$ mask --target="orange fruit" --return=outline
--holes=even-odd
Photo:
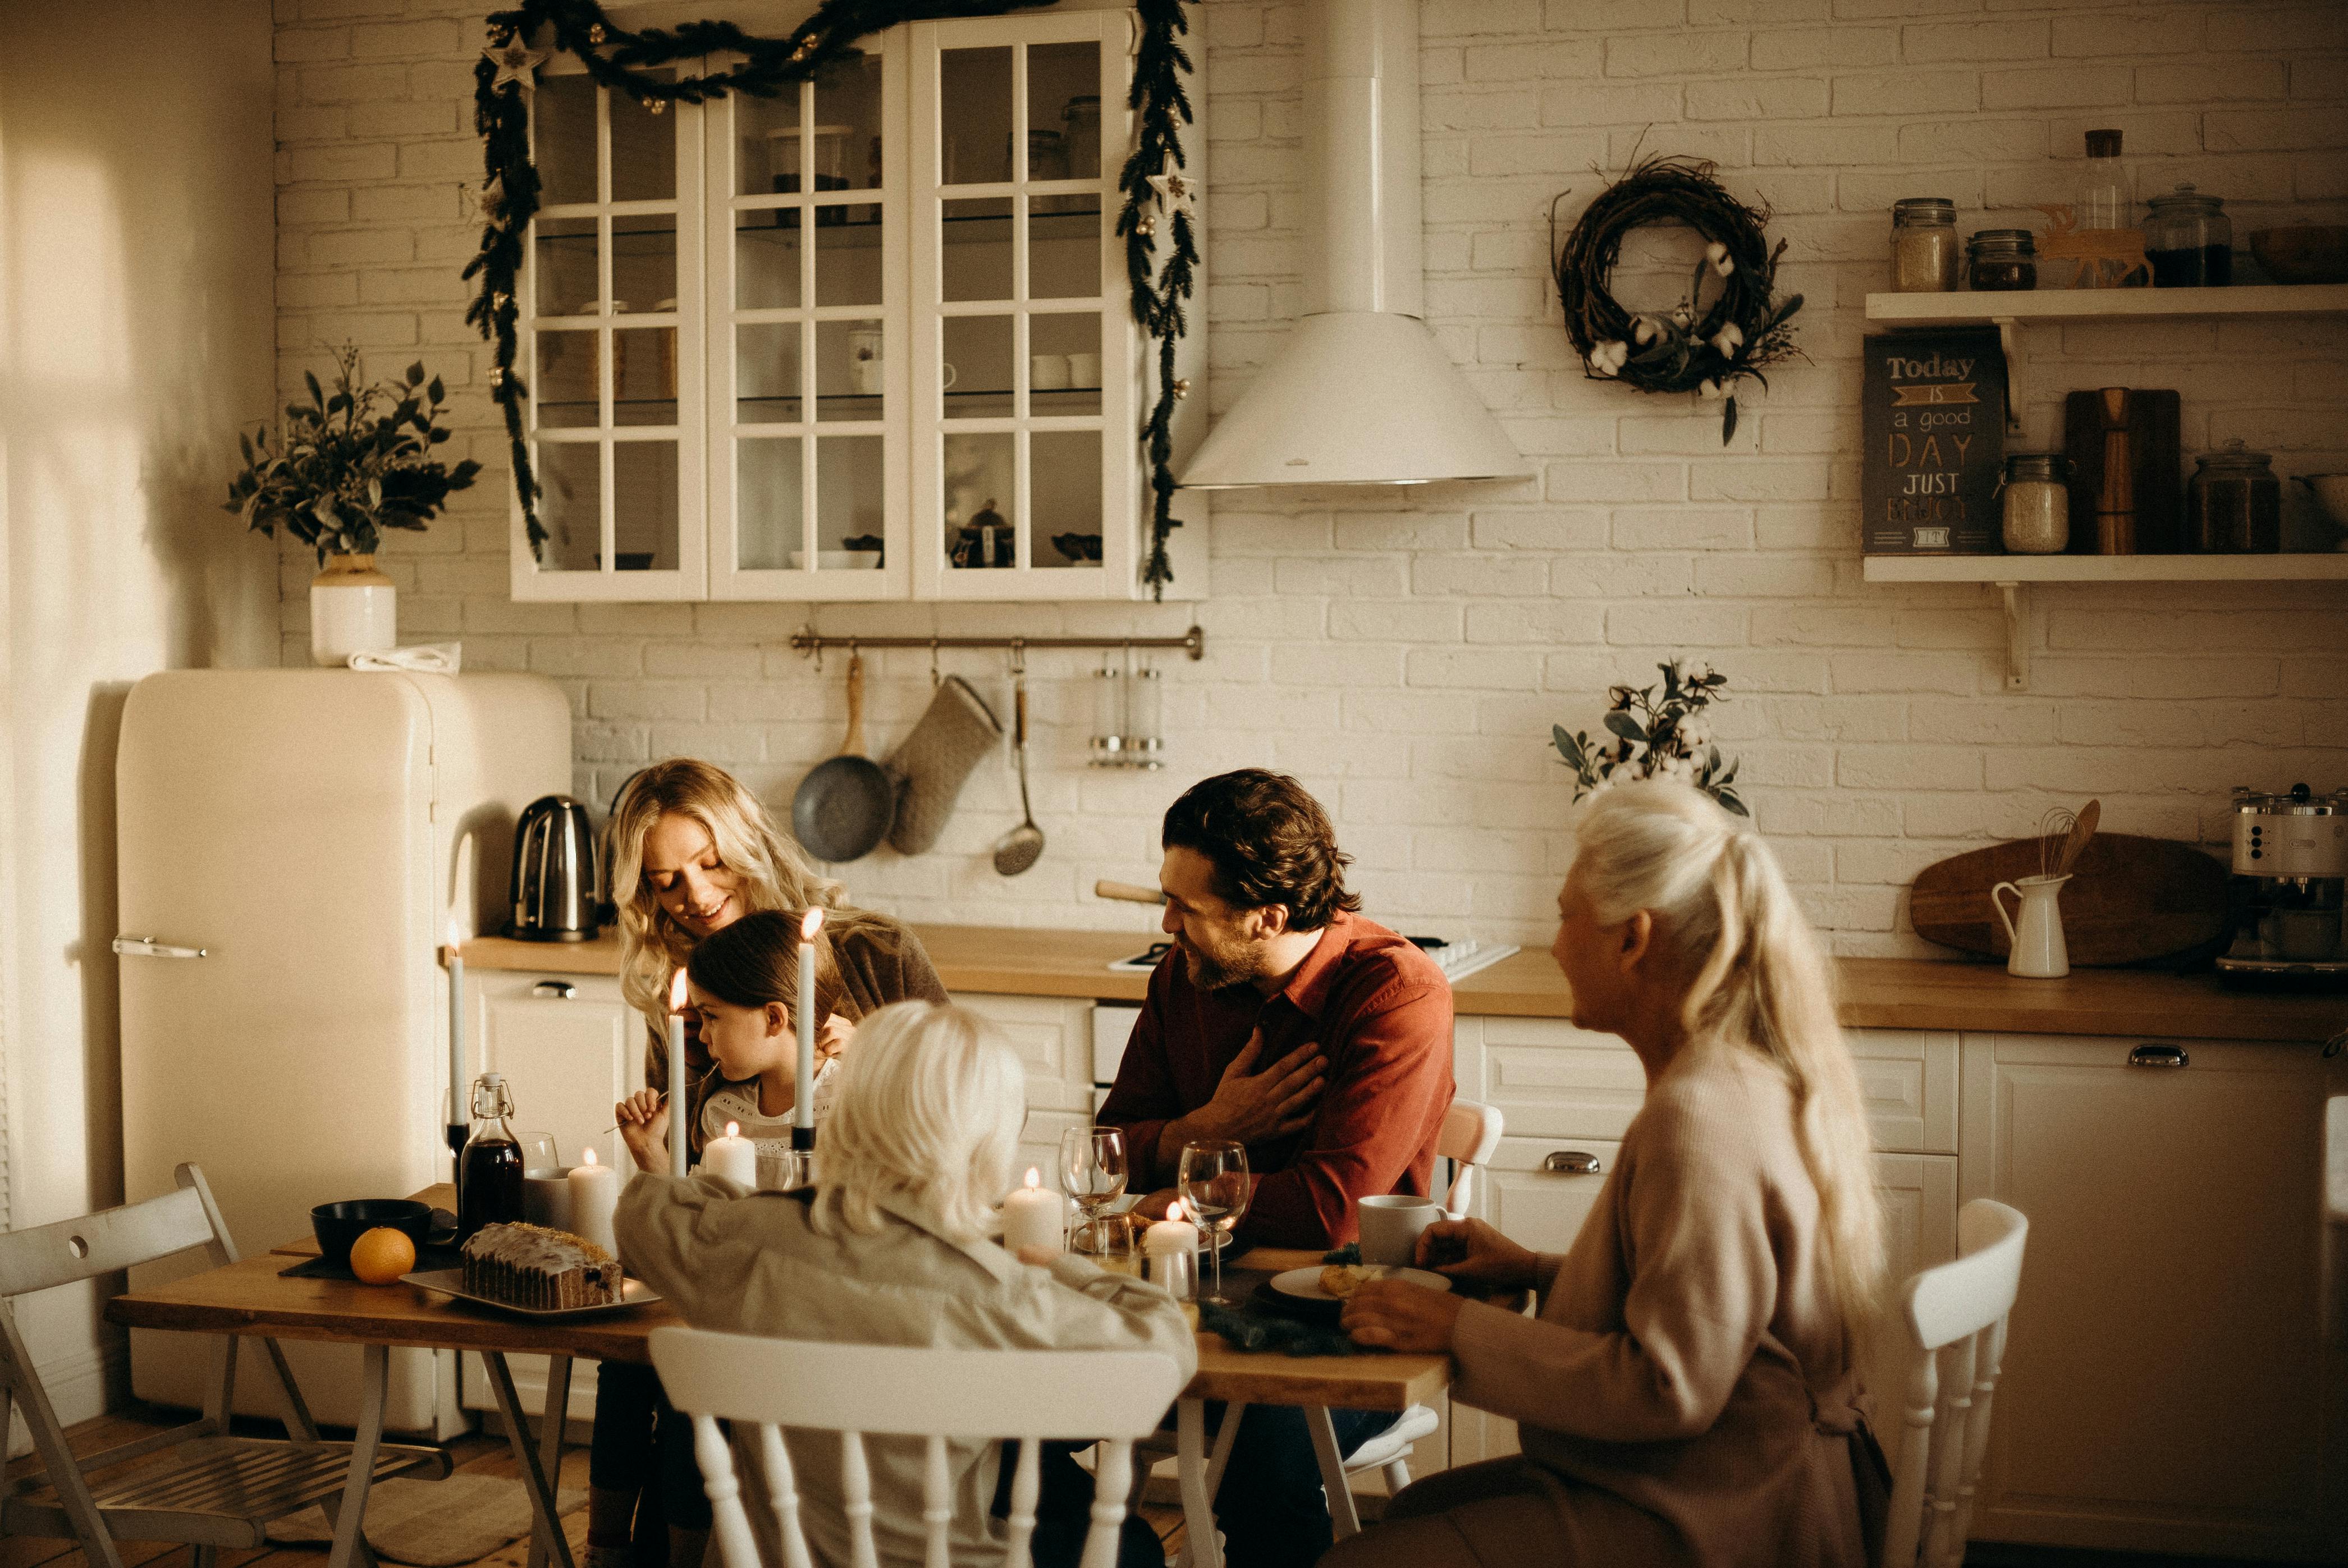
[[[373,1285],[391,1284],[414,1268],[417,1255],[412,1241],[405,1233],[393,1227],[378,1226],[363,1233],[353,1244],[350,1257],[351,1270],[359,1280]]]

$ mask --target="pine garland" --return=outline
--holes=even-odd
[[[758,38],[726,22],[706,21],[630,33],[612,23],[597,0],[528,0],[486,17],[489,45],[529,46],[544,31],[553,47],[577,57],[598,86],[632,97],[657,115],[671,102],[701,103],[736,92],[770,98],[853,55],[865,36],[903,22],[999,14],[1049,4],[1052,0],[825,0],[809,18],[783,38]],[[1139,114],[1139,143],[1117,181],[1125,199],[1116,231],[1125,239],[1134,319],[1159,345],[1160,395],[1142,432],[1153,474],[1152,547],[1143,577],[1158,596],[1171,579],[1165,538],[1172,527],[1169,415],[1189,384],[1174,376],[1175,345],[1188,325],[1182,303],[1192,296],[1198,254],[1189,213],[1171,208],[1171,250],[1160,272],[1154,267],[1156,219],[1143,210],[1159,199],[1148,179],[1170,159],[1177,169],[1184,164],[1178,127],[1194,118],[1180,79],[1191,63],[1176,40],[1188,30],[1183,0],[1138,0],[1144,28],[1128,105]],[[503,411],[515,487],[534,555],[549,537],[536,514],[540,493],[522,425],[527,386],[514,366],[519,348],[517,289],[530,221],[541,207],[541,181],[528,152],[529,95],[486,54],[476,65],[476,128],[485,145],[481,246],[462,274],[479,282],[466,317],[495,348],[489,390]],[[723,53],[744,56],[728,70],[663,78],[647,73],[675,62]]]

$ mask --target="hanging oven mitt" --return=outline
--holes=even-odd
[[[940,682],[929,708],[884,765],[899,784],[897,810],[888,840],[895,849],[908,856],[924,853],[935,844],[971,772],[1002,743],[1003,728],[983,698],[962,678],[950,676]]]

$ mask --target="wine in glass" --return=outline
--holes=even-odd
[[[1084,1126],[1067,1129],[1061,1137],[1060,1158],[1064,1189],[1084,1212],[1080,1232],[1097,1242],[1100,1217],[1107,1206],[1128,1189],[1128,1169],[1122,1130],[1111,1126]]]
[[[1179,1155],[1178,1182],[1181,1199],[1202,1229],[1213,1258],[1213,1286],[1208,1299],[1224,1307],[1238,1304],[1224,1295],[1220,1280],[1220,1234],[1233,1231],[1249,1207],[1251,1187],[1244,1146],[1233,1141],[1203,1141],[1186,1143]]]

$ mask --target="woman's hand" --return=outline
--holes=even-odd
[[[670,1118],[665,1098],[658,1091],[645,1088],[615,1103],[614,1112],[623,1142],[642,1171],[657,1172],[664,1166],[666,1134]]]
[[[814,1042],[819,1072],[824,1061],[843,1060],[856,1028],[856,1024],[835,1013],[828,1015],[818,1028]]]
[[[1460,1296],[1396,1280],[1376,1280],[1362,1284],[1344,1304],[1340,1323],[1357,1344],[1405,1352],[1449,1354],[1457,1317],[1466,1303]]]
[[[1461,1221],[1439,1220],[1422,1232],[1416,1241],[1416,1263],[1456,1280],[1493,1290],[1530,1289],[1536,1285],[1536,1254],[1509,1240],[1485,1221],[1472,1219]]]

